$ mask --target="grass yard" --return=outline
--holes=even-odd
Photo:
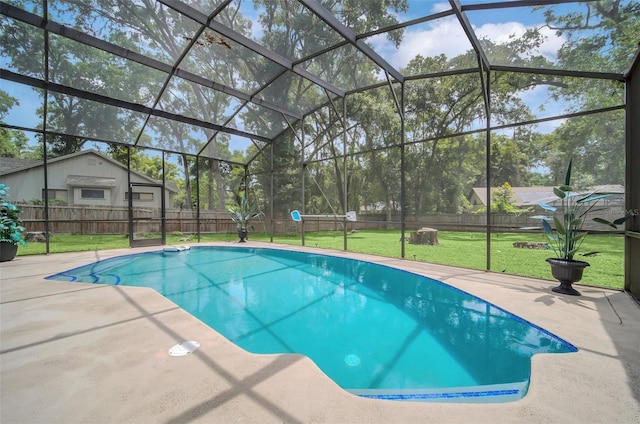
[[[438,231],[439,246],[430,246],[405,244],[405,259],[451,265],[482,270],[486,269],[486,237],[485,233],[467,232]],[[544,259],[553,256],[553,252],[548,250],[525,249],[512,247],[516,241],[545,242],[542,234],[497,233],[491,236],[491,271],[548,279],[552,279],[549,266]],[[577,258],[588,262],[592,265],[586,269],[581,283],[617,289],[622,289],[624,282],[624,240],[622,236],[590,234],[584,243],[582,253],[597,252],[592,255]],[[363,230],[348,236],[348,250],[351,251],[399,258],[401,254],[400,232],[396,230]],[[57,234],[52,237],[50,244],[50,253],[125,248],[129,246],[129,239],[123,235],[71,235]],[[306,246],[342,250],[344,246],[342,232],[305,233],[305,242]],[[26,246],[19,246],[18,255],[45,254],[45,243],[30,243]],[[238,239],[234,233],[226,234],[209,234],[201,235],[201,242],[216,241],[225,241],[232,242]],[[172,245],[198,241],[196,236],[186,237],[181,234],[167,234],[167,244]],[[296,245],[301,245],[300,236],[276,236],[273,242]],[[250,240],[261,241],[269,241],[268,235],[261,233],[250,234]]]
[[[485,233],[469,232],[438,231],[439,246],[432,246],[405,244],[405,258],[420,261],[450,265],[482,270],[486,269],[486,237]],[[518,241],[545,242],[543,234],[500,233],[491,235],[491,271],[553,280],[549,266],[545,259],[554,256],[553,251],[532,249],[514,248],[513,243]],[[618,289],[622,289],[624,284],[624,240],[622,236],[590,234],[584,243],[582,253],[598,252],[587,257],[575,258],[589,262],[591,266],[585,269],[582,284],[586,284]],[[390,257],[401,257],[400,232],[396,230],[388,231],[375,230],[373,231],[362,231],[348,236],[348,250]],[[305,233],[305,245],[310,246],[343,250],[342,232]],[[289,238],[278,237],[274,242],[289,243],[293,241]],[[294,242],[300,244],[299,237]]]
[[[128,248],[129,246],[129,240],[128,236],[122,235],[84,235],[54,234],[50,241],[50,252],[55,253],[102,250]],[[18,248],[18,256],[23,255],[46,254],[46,244],[33,242]],[[166,244],[173,245],[197,242],[197,236],[195,235],[189,237],[181,234],[167,234]],[[205,235],[201,237],[201,241],[232,241],[237,240],[236,234],[225,234]]]

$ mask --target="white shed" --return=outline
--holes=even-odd
[[[48,171],[47,180],[49,200],[59,200],[71,205],[85,205],[111,207],[128,207],[128,179],[126,166],[94,150],[87,150],[48,160],[47,165]],[[45,178],[43,162],[10,158],[0,158],[0,182],[11,188],[7,199],[16,202],[41,201],[44,197]],[[131,181],[134,185],[133,190],[133,203],[135,207],[160,208],[161,202],[161,182],[133,170],[131,170]],[[171,208],[173,197],[178,191],[175,182],[167,181],[165,185],[165,208]]]

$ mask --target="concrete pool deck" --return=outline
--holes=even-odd
[[[580,285],[581,297],[564,296],[549,291],[554,282],[354,253],[307,248],[303,250],[369,260],[433,277],[485,299],[569,341],[580,350],[576,353],[533,356],[529,393],[522,400],[498,404],[433,403],[376,400],[360,398],[343,391],[308,359],[299,355],[253,355],[241,349],[152,289],[62,282],[43,280],[46,276],[109,257],[159,249],[159,247],[18,257],[0,265],[0,423],[182,423],[186,422],[263,423],[543,423],[640,423],[640,306],[626,293]],[[169,357],[168,350],[176,343],[195,339],[202,346],[192,354],[181,357]],[[301,250],[297,247],[251,242],[246,245]]]

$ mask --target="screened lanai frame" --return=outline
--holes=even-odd
[[[167,37],[166,44],[176,44],[175,52],[161,52],[161,46],[130,32],[141,43],[126,46],[107,39],[105,13],[93,13],[92,8],[101,5],[100,1],[1,1],[0,8],[4,24],[42,35],[42,69],[20,69],[8,60],[1,61],[0,80],[41,90],[46,100],[51,92],[128,111],[141,123],[138,133],[125,140],[71,132],[46,121],[47,102],[43,103],[45,120],[28,126],[20,121],[1,123],[4,128],[52,136],[72,135],[78,139],[95,140],[161,151],[182,153],[198,159],[209,158],[243,166],[248,179],[253,161],[289,132],[305,144],[304,126],[318,110],[330,110],[338,127],[348,127],[347,101],[355,95],[376,89],[387,90],[401,125],[396,145],[402,155],[401,176],[407,172],[404,156],[406,146],[425,140],[408,139],[404,128],[406,86],[414,81],[469,75],[475,75],[484,105],[485,122],[445,137],[485,133],[485,179],[487,210],[487,237],[486,268],[491,269],[491,225],[490,212],[492,179],[490,157],[492,132],[512,128],[619,110],[631,114],[624,99],[614,106],[603,106],[584,111],[572,111],[505,124],[492,122],[491,86],[492,76],[501,73],[587,78],[596,81],[613,81],[627,87],[627,99],[632,65],[637,60],[636,45],[627,45],[627,61],[612,69],[563,69],[557,66],[534,68],[503,62],[487,50],[488,37],[478,37],[474,16],[511,10],[527,12],[536,7],[572,5],[577,2],[539,0],[511,1],[453,0],[415,5],[408,3],[407,13],[397,13],[395,22],[378,26],[374,24],[358,33],[352,22],[341,21],[346,14],[335,14],[324,7],[322,2],[313,0],[260,2],[287,16],[300,12],[309,18],[312,28],[322,27],[321,36],[315,35],[313,48],[305,53],[270,50],[261,38],[246,32],[224,16],[225,11],[241,7],[241,1],[184,2],[172,0],[128,2],[136,6],[149,5],[169,19],[185,22],[184,33],[158,35],[158,39]],[[99,91],[50,73],[51,61],[48,45],[62,40],[76,46],[88,46],[158,76],[154,83],[143,90],[149,93],[144,103],[127,98],[128,92],[112,93]],[[474,55],[458,67],[425,73],[404,73],[390,62],[393,55],[401,52],[401,44],[377,51],[372,40],[383,35],[448,19],[453,18]],[[239,85],[208,77],[197,70],[199,50],[214,49],[237,66],[255,69],[254,78]],[[155,145],[153,131],[148,130],[150,119],[179,123],[190,133],[203,134],[189,149]],[[171,109],[184,91],[196,86],[208,93],[202,97],[222,106],[219,116],[195,108]],[[321,65],[335,57],[351,58],[354,70],[361,66],[377,75],[377,81],[364,83],[361,77],[344,74],[336,80]],[[240,162],[228,156],[215,156],[218,137],[225,137],[241,146],[254,146],[257,153]],[[400,221],[402,257],[405,257],[405,206],[407,202],[405,179],[401,177],[400,201],[402,213]],[[629,153],[635,143],[627,131],[627,184],[630,188],[637,179],[630,178],[633,156]],[[279,96],[281,88],[295,85],[306,93],[313,92],[315,96]],[[347,170],[348,130],[337,130],[342,140],[345,175]],[[301,169],[321,159],[301,156],[298,163]],[[638,226],[629,224],[627,236],[633,238]],[[263,124],[259,125],[242,116],[260,117]],[[632,194],[628,192],[627,209],[634,209]],[[301,179],[302,207],[304,210],[304,179]],[[345,226],[343,247],[348,248]],[[636,121],[627,117],[628,128]],[[95,26],[87,24],[91,17]],[[80,15],[86,20],[80,25]]]

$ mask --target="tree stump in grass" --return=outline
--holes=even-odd
[[[411,233],[410,244],[431,245],[438,246],[438,233],[437,229],[424,227],[416,231]]]
[[[40,232],[26,232],[25,235],[25,241],[30,242],[46,242],[46,236],[44,231]]]
[[[522,241],[518,241],[513,243],[514,248],[538,249],[549,249],[549,245],[547,243],[541,242],[532,242]]]

